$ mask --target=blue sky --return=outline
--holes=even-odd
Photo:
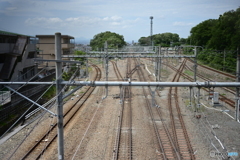
[[[126,41],[130,43],[133,39],[136,43],[141,36],[150,36],[150,16],[154,16],[153,23],[153,34],[168,32],[176,33],[183,38],[187,38],[192,27],[205,20],[210,19],[217,19],[219,15],[230,10],[234,10],[240,6],[240,0],[0,0],[0,30],[4,30],[28,35],[49,34],[53,34],[56,32],[60,32],[64,34],[70,35],[75,37],[76,41],[92,39],[94,35],[101,32],[110,31],[123,35]]]

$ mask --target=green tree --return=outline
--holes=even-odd
[[[212,31],[213,27],[217,24],[217,20],[213,19],[209,19],[209,20],[204,21],[200,23],[191,29],[190,34],[191,32],[191,34],[190,38],[191,42],[192,45],[201,46],[206,46],[206,45],[212,36]]]
[[[82,57],[80,58],[73,58],[76,60],[82,62],[81,64],[83,65],[86,60],[86,58]],[[86,55],[86,53],[82,51],[76,51],[75,50],[74,55]]]
[[[150,36],[148,37],[141,37],[138,41],[140,45],[151,45],[151,44],[150,40],[151,42]]]
[[[240,7],[235,11],[233,10],[226,12],[222,15],[220,15],[218,19],[212,19],[206,20],[200,23],[191,29],[190,34],[191,32],[191,36],[188,37],[188,41],[187,42],[192,45],[202,46],[206,46],[208,48],[218,50],[225,50],[223,49],[231,50],[236,50],[240,45]]]
[[[180,39],[178,34],[174,33],[167,32],[165,33],[161,33],[153,35],[153,42],[155,46],[162,45],[160,46],[166,47],[170,46],[171,42],[174,45],[179,45],[179,39]],[[146,37],[141,37],[138,41],[140,45],[151,45],[151,40],[150,36]]]
[[[232,10],[224,13],[224,14],[219,16],[218,22],[212,30],[213,34],[208,44],[208,47],[221,50],[226,49],[236,49],[240,44],[240,24],[240,9],[239,7],[236,11]]]
[[[182,44],[186,44],[187,42],[187,38],[180,38],[179,42]]]
[[[104,48],[104,44],[106,40],[108,43],[108,48],[118,48],[122,47],[127,44],[126,43],[123,36],[113,32],[107,31],[105,32],[103,32],[98,34],[93,37],[90,42],[90,46],[91,46],[93,50],[98,50],[96,49]]]

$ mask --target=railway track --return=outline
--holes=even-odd
[[[220,94],[219,96],[221,97],[219,99],[227,104],[233,108],[235,108],[235,102],[232,100],[223,95]],[[187,79],[191,82],[195,81],[194,80],[194,79],[189,76],[188,75],[184,73],[180,73],[183,77]],[[177,72],[177,69],[174,67],[170,65],[164,63],[162,64],[166,65],[173,70]],[[201,88],[204,90],[208,92],[209,92],[209,89],[205,88]]]
[[[198,73],[197,72],[197,76],[202,79],[206,81],[214,81],[212,79],[204,77],[204,76]],[[230,93],[235,95],[236,91],[230,88],[224,87],[222,87],[222,88]],[[185,68],[193,72],[194,72],[193,69],[192,69],[187,65],[186,64]]]
[[[144,87],[142,87],[146,102],[147,109],[151,118],[152,123],[154,131],[157,141],[157,151],[158,149],[157,159],[172,160],[176,160],[176,159],[180,160],[181,159],[178,151],[177,150],[170,132],[168,128],[163,119],[162,113],[161,113],[160,109],[156,107],[152,107],[152,105],[148,98],[147,97],[150,93],[151,95],[151,90],[149,86],[147,89]],[[140,79],[140,81],[147,81],[144,75],[142,68],[141,68],[137,71]],[[157,120],[160,118],[161,123],[163,124],[157,123]],[[135,59],[135,63],[139,63],[136,61]]]
[[[118,80],[121,81],[119,80],[123,81],[124,80],[117,66],[117,63],[114,61],[109,61],[113,64],[113,68]]]
[[[132,95],[131,87],[123,87],[120,92],[122,98],[118,126],[117,135],[115,143],[113,155],[113,159],[120,159],[127,160],[125,159],[131,160],[133,156],[132,155],[132,110],[131,101]],[[126,75],[131,69],[131,59],[128,59]],[[118,69],[114,69],[116,74],[117,74],[116,71],[118,71],[119,75],[121,75]]]
[[[51,144],[54,143],[54,142],[57,137],[57,123],[56,123],[52,125],[52,126],[47,133],[46,133],[34,144],[32,148],[30,148],[28,152],[22,157],[20,158],[19,156],[19,159],[40,159],[41,157]],[[64,113],[64,127],[66,127],[73,118],[77,112],[83,105],[85,103],[92,93],[94,91],[95,87],[88,87],[85,93],[80,96],[78,100],[69,110]],[[95,65],[93,65],[97,73],[94,79],[96,81],[101,79],[101,70]]]
[[[172,86],[171,88],[170,86],[168,97],[168,104],[170,113],[171,125],[173,138],[177,149],[180,154],[182,160],[183,159],[195,159],[195,155],[194,155],[192,147],[187,132],[181,113],[178,100],[178,92],[177,87],[174,87],[174,91]],[[186,60],[183,61],[183,62],[176,73],[172,81],[173,82],[178,82],[181,76],[181,74],[183,70],[186,63]]]
[[[218,73],[226,76],[235,80],[236,80],[236,76],[223,72],[209,67],[205,66],[206,65],[197,64],[197,65],[207,69]],[[187,59],[188,61],[192,63],[194,63],[194,61],[192,59],[188,58]]]

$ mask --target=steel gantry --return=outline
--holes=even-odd
[[[132,82],[124,81],[70,81],[72,82],[66,81],[62,81],[58,83],[61,84],[61,85],[74,86],[89,86],[93,87],[100,86],[145,86],[167,87],[203,87],[207,88],[216,87],[240,87],[240,82],[214,82],[210,81],[200,82],[144,82],[130,81]],[[50,85],[52,84],[56,85],[57,83],[58,82],[54,81],[52,82],[28,82],[28,85],[35,85],[39,84],[42,85]],[[26,82],[0,82],[0,84],[5,85],[19,85],[26,84]]]
[[[239,77],[240,68],[238,64],[237,82],[208,82],[210,81],[202,82],[196,82],[196,77],[194,82],[160,82],[160,76],[161,76],[159,72],[161,67],[161,58],[196,58],[197,51],[195,47],[195,55],[164,55],[161,53],[161,49],[156,52],[108,52],[106,44],[106,53],[100,52],[89,52],[88,55],[61,55],[61,33],[55,33],[55,50],[56,60],[46,60],[36,59],[36,61],[54,61],[56,64],[56,81],[50,82],[27,82],[28,85],[56,85],[57,91],[56,90],[57,108],[58,106],[57,114],[49,111],[52,114],[57,116],[58,120],[58,160],[64,160],[64,147],[63,124],[63,106],[62,101],[66,96],[71,95],[72,92],[67,94],[63,96],[62,91],[62,85],[73,86],[78,86],[77,89],[83,86],[89,86],[93,87],[98,86],[106,86],[106,97],[107,95],[107,88],[110,86],[120,86],[118,87],[127,86],[137,86],[160,87],[190,87],[190,95],[192,95],[192,88],[195,87],[201,88],[202,87],[210,88],[211,87],[234,87],[238,88],[236,97],[238,102],[239,96],[238,98],[240,83]],[[156,70],[157,82],[147,82],[125,81],[108,81],[108,58],[154,58],[157,62],[155,68]],[[77,57],[94,58],[104,58],[105,63],[106,81],[66,81],[62,80],[62,62],[71,63],[82,63],[78,61],[63,61],[62,58],[79,58]],[[6,87],[14,92],[8,85],[22,85],[27,83],[25,82],[0,82],[0,84],[5,85]],[[35,102],[24,96],[23,97],[35,104],[39,107],[43,109],[43,107]],[[238,118],[239,104],[236,107],[236,121]],[[127,55],[128,53],[133,54],[131,55]],[[137,53],[138,55],[132,55]],[[238,62],[240,59],[238,56]],[[196,75],[196,68],[195,73]]]

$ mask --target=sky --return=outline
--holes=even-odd
[[[240,0],[0,0],[0,30],[8,31],[16,33],[29,35],[33,36],[43,34],[50,34],[52,35],[59,31],[63,35],[69,35],[75,37],[75,41],[78,43],[86,43],[97,34],[102,32],[109,31],[117,33],[124,36],[125,41],[130,42],[137,42],[140,37],[145,37],[150,35],[150,16],[153,16],[153,34],[169,32],[179,34],[180,38],[187,38],[190,34],[190,29],[203,21],[210,19],[216,19],[225,12],[231,10],[236,10],[240,5]]]

